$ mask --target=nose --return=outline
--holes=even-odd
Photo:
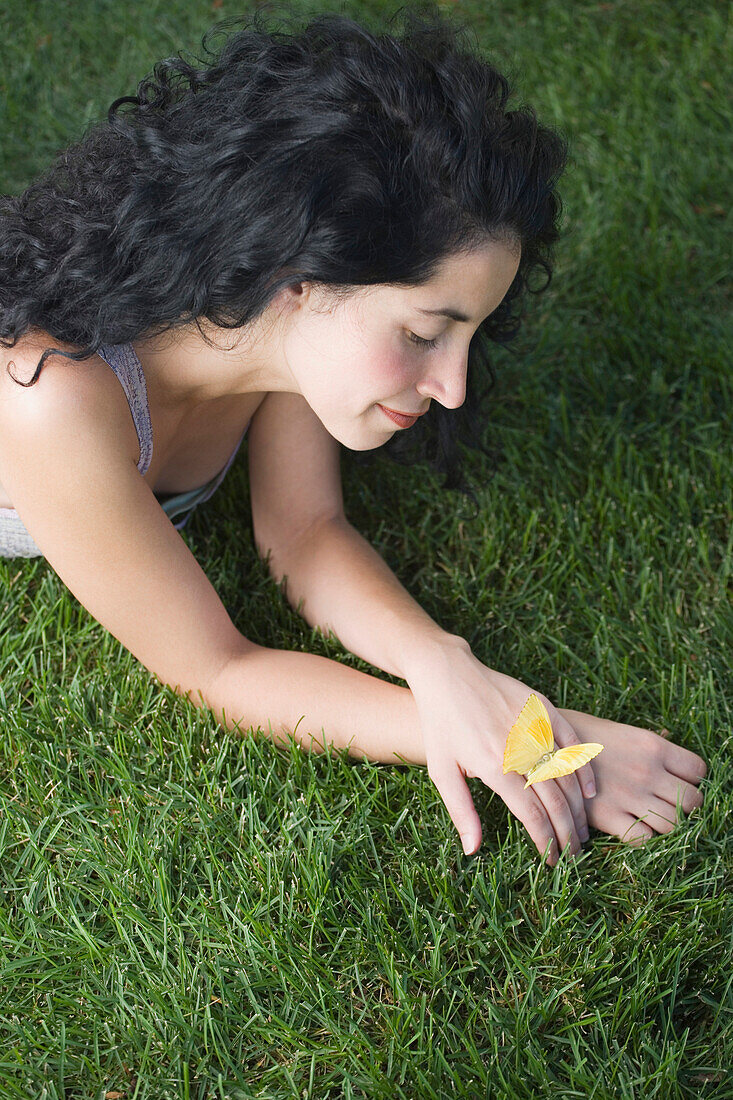
[[[442,356],[432,356],[427,374],[417,386],[417,390],[422,396],[432,398],[448,409],[458,408],[465,402],[468,361],[468,351],[457,351],[452,353],[448,352]]]

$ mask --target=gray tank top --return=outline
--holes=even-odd
[[[146,473],[152,460],[153,443],[147,391],[143,369],[131,344],[103,345],[97,352],[118,377],[127,398],[140,446],[140,455],[137,467],[142,476]],[[223,469],[202,487],[179,494],[154,494],[177,529],[182,530],[196,506],[208,500],[216,491],[226,475],[240,448],[250,422],[248,422],[236,447]],[[15,509],[0,508],[0,557],[37,557],[43,555],[25,527]]]

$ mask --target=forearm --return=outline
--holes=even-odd
[[[416,701],[411,691],[318,655],[261,647],[246,640],[242,652],[232,658],[208,689],[185,694],[197,706],[205,705],[214,713],[216,720],[229,729],[261,731],[276,744],[285,745],[289,733],[305,751],[323,752],[346,747],[350,756],[382,763],[427,765]],[[592,716],[559,707],[559,713],[572,725],[578,718],[597,722]]]
[[[288,600],[311,626],[317,626],[326,633],[332,631],[346,649],[384,671],[409,681],[411,667],[445,644],[459,643],[467,645],[464,640],[442,629],[408,593],[378,553],[347,520],[330,520],[315,528],[289,549],[271,557],[270,568],[277,582],[286,577],[286,593]]]
[[[191,701],[208,706],[222,725],[229,729],[237,727],[243,732],[252,727],[256,734],[258,727],[276,744],[287,744],[286,734],[292,734],[303,750],[321,752],[348,747],[349,756],[385,763],[426,764],[416,706],[411,691],[321,656],[293,651],[271,649],[248,642],[245,649],[230,661],[207,690]]]

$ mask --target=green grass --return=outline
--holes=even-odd
[[[548,868],[500,799],[475,779],[470,784],[485,830],[479,855],[464,858],[454,826],[426,770],[318,756],[231,734],[153,679],[75,600],[45,561],[1,560],[0,703],[0,1095],[4,1099],[329,1098],[731,1098],[733,1055],[731,753],[731,337],[725,230],[730,228],[729,106],[725,77],[730,38],[724,5],[649,1],[482,3],[454,5],[500,65],[516,73],[523,98],[571,137],[574,159],[563,186],[566,229],[551,290],[532,304],[516,353],[496,353],[499,382],[488,410],[487,435],[505,454],[493,478],[480,455],[467,459],[479,514],[423,467],[404,470],[381,457],[371,471],[344,464],[346,512],[435,619],[468,639],[480,660],[539,688],[557,704],[660,730],[708,760],[704,805],[674,830],[638,849],[595,833],[577,862]],[[0,77],[0,191],[17,192],[114,97],[129,93],[158,57],[197,47],[209,22],[243,10],[194,0],[5,1],[0,16],[5,58]],[[310,628],[285,602],[252,545],[246,450],[213,500],[195,514],[184,535],[241,630],[262,645],[312,651],[385,676]],[[369,21],[394,9],[372,1],[344,9]]]

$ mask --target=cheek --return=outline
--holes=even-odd
[[[376,400],[400,394],[409,386],[413,371],[409,357],[397,350],[393,344],[387,344],[376,350],[370,360],[368,374],[372,388],[376,394]]]

